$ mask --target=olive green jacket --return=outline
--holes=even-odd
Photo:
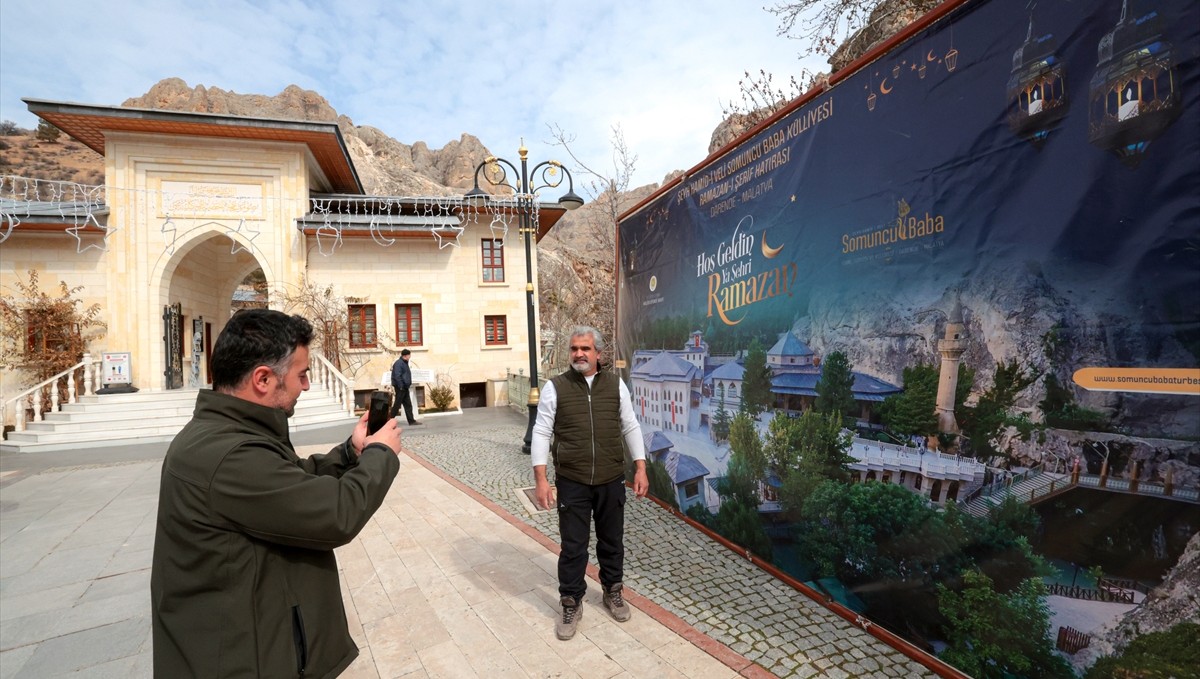
[[[624,443],[622,438],[620,408],[621,404],[620,379],[615,373],[602,370],[596,373],[590,386],[584,376],[572,368],[552,379],[557,399],[551,450],[556,475],[580,483],[591,485],[601,485],[622,477],[624,473]]]
[[[342,601],[334,549],[351,541],[381,504],[400,466],[395,453],[382,444],[368,445],[357,459],[347,442],[322,455],[299,459],[289,440],[286,416],[282,410],[261,406],[230,395],[205,390],[200,392],[193,418],[172,442],[163,464],[151,577],[154,676],[159,677],[335,677],[358,655],[349,633]]]

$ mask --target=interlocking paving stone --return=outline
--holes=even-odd
[[[677,517],[648,501],[634,501],[632,494],[626,507],[625,536],[625,582],[630,588],[779,677],[831,677],[934,677],[933,672],[829,611],[704,535]],[[513,425],[415,437],[406,442],[406,447],[553,540],[559,541],[557,518],[551,511],[531,514],[515,492],[534,484],[529,457],[519,451],[524,427]],[[851,651],[856,647],[865,650],[865,660]],[[594,536],[590,547],[591,561],[595,565]]]

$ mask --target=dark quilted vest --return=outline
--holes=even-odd
[[[591,485],[604,484],[624,476],[624,452],[620,421],[620,400],[619,377],[615,374],[601,370],[595,376],[590,389],[583,375],[573,370],[569,370],[552,379],[557,394],[557,406],[551,450],[556,474],[570,480]]]

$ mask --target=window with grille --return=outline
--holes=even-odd
[[[503,241],[498,239],[483,239],[481,243],[482,257],[482,274],[484,282],[505,282]]]
[[[26,324],[26,344],[25,348],[27,356],[39,356],[60,351],[67,351],[73,340],[78,343],[81,336],[81,329],[79,324],[71,324],[56,326],[52,325],[50,315],[36,315],[31,312],[26,312],[25,316]]]
[[[349,348],[375,348],[377,344],[377,337],[376,314],[374,305],[350,304],[348,310]]]
[[[489,346],[503,345],[507,344],[506,316],[498,315],[485,316],[485,344]]]
[[[396,326],[396,338],[399,346],[415,346],[423,344],[423,336],[421,304],[396,304],[395,308]]]

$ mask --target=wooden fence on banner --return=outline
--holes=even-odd
[[[1069,626],[1059,627],[1056,644],[1057,649],[1069,654],[1074,654],[1090,645],[1091,635],[1083,633]]]

